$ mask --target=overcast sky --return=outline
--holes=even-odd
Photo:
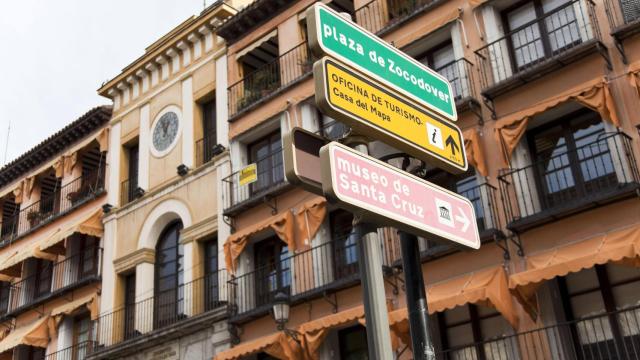
[[[21,0],[17,1],[0,1],[0,44],[2,51],[0,58],[0,164],[4,164],[7,130],[10,122],[11,128],[6,157],[7,163],[95,106],[110,103],[108,99],[97,96],[96,89],[105,81],[117,75],[121,69],[141,55],[146,47],[190,16],[199,14],[203,7],[203,0],[111,0],[107,1],[87,0]],[[208,6],[214,0],[206,0]]]

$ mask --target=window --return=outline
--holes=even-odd
[[[258,45],[250,45],[251,50],[241,55],[239,59],[239,66],[242,72],[244,89],[243,103],[238,106],[241,109],[267,95],[278,88],[280,85],[280,62],[276,61],[280,54],[279,48],[278,35],[276,34],[270,38],[258,40]]]
[[[127,173],[128,179],[123,183],[123,187],[121,190],[121,195],[123,199],[122,203],[125,204],[131,201],[135,198],[135,192],[138,185],[138,176],[139,154],[139,149],[138,144],[126,147],[126,152],[128,160],[128,164]]]
[[[218,253],[217,238],[204,242],[204,249],[205,259],[204,263],[205,279],[204,277],[205,285],[205,302],[206,310],[211,310],[218,306],[219,298],[218,262]]]
[[[338,332],[338,337],[340,352],[340,360],[363,360],[369,358],[367,344],[366,329],[359,325],[349,328],[343,329]]]
[[[341,279],[358,273],[358,252],[356,238],[348,236],[352,230],[353,215],[349,212],[340,209],[331,212],[329,217],[332,237],[334,244],[334,255],[335,279]]]
[[[35,347],[23,345],[19,345],[14,351],[14,359],[21,360],[44,360],[45,358],[46,349],[44,348]]]
[[[91,352],[92,348],[92,342],[91,344],[92,336],[92,324],[89,313],[79,316],[74,317],[74,343],[73,360],[83,360]]]
[[[277,293],[282,292],[286,294],[290,294],[291,278],[290,266],[291,262],[289,255],[288,246],[276,236],[257,242],[254,247],[255,261],[254,263],[256,267],[255,273],[256,295],[256,302],[257,306],[270,304]]]
[[[459,358],[466,359],[485,359],[508,360],[508,354],[513,354],[511,338],[488,344],[482,344],[483,341],[499,337],[509,332],[510,324],[494,309],[470,304],[462,306],[437,314],[441,345],[446,358],[455,359]]]
[[[31,225],[33,226],[51,216],[53,216],[60,211],[60,197],[61,179],[55,177],[55,172],[51,171],[40,179],[40,204],[39,208],[40,214],[35,224],[32,220]]]
[[[183,247],[179,242],[179,233],[183,226],[181,221],[176,221],[167,226],[160,236],[156,248],[155,273],[154,328],[159,328],[173,323],[184,316],[184,306],[183,271],[184,267],[183,260]]]
[[[284,174],[282,153],[281,136],[279,131],[276,131],[252,143],[248,146],[249,158],[249,163],[257,163],[257,181],[250,185],[250,191],[252,195],[268,190],[272,187],[281,183],[284,181]]]
[[[587,354],[620,354],[620,359],[631,359],[640,347],[640,329],[638,321],[640,314],[637,308],[638,298],[640,291],[640,270],[633,267],[609,264],[605,265],[597,265],[593,268],[570,274],[565,277],[558,278],[558,284],[566,317],[571,321],[576,321],[570,332],[573,339],[573,343],[581,348],[580,353]],[[611,314],[605,317],[604,313]]]
[[[3,281],[4,282],[0,282],[0,315],[4,314],[8,311],[8,307],[9,303],[11,287],[11,283]]]
[[[38,299],[44,296],[49,294],[51,291],[51,287],[53,264],[51,261],[40,259],[34,259],[35,263],[35,272],[32,278],[34,291],[35,291],[33,299]]]
[[[124,309],[124,314],[125,340],[136,336],[137,332],[135,326],[136,289],[135,291],[136,284],[136,273],[131,273],[133,274],[126,275],[124,279],[125,290]]]
[[[202,104],[202,114],[203,118],[202,122],[203,134],[203,150],[203,163],[210,161],[213,157],[213,147],[217,144],[216,123],[216,113],[215,98]]]
[[[604,124],[596,113],[589,111],[582,111],[573,114],[550,125],[532,131],[529,135],[529,142],[534,159],[537,185],[543,208],[546,209],[564,205],[568,202],[580,200],[584,195],[591,195],[599,190],[606,189],[618,183],[607,141],[601,139],[605,132]]]
[[[510,39],[510,44],[513,54],[514,67],[519,71],[537,63],[581,42],[582,41],[572,1],[568,0],[536,0],[520,4],[504,12],[504,20],[506,27],[511,34]]]
[[[317,118],[319,119],[319,123],[320,135],[321,135],[330,140],[335,140],[340,139],[346,135],[350,129],[343,123],[335,120],[325,115],[318,109],[316,109],[317,113]]]
[[[80,243],[80,247],[77,254],[75,255],[78,260],[78,279],[81,280],[97,274],[98,246],[99,238],[89,236],[85,236],[79,239]]]
[[[17,232],[18,227],[18,223],[19,205],[15,203],[15,199],[12,194],[2,199],[2,216],[1,233],[0,235],[2,240],[9,238]]]

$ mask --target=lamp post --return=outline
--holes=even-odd
[[[283,292],[279,292],[274,296],[273,309],[273,313],[274,319],[277,325],[278,330],[286,330],[285,326],[289,319],[290,304],[289,303],[289,296]]]

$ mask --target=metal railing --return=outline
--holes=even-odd
[[[322,291],[339,283],[348,283],[359,279],[358,251],[356,242],[344,237],[280,259],[276,262],[244,273],[229,280],[229,286],[232,314],[241,315],[254,310],[260,311],[270,308],[276,294],[282,292],[290,296],[293,302],[314,292]]]
[[[215,131],[204,135],[201,139],[197,140],[195,144],[196,146],[196,166],[200,166],[204,164],[209,162],[214,156],[213,150],[215,145],[217,145],[217,137]]]
[[[446,78],[450,83],[452,88],[455,102],[468,98],[475,98],[475,89],[473,79],[473,64],[465,58],[460,58],[462,59],[455,60],[434,70]]]
[[[493,359],[497,360],[526,359],[556,359],[560,360],[587,359],[595,360],[624,359],[640,359],[640,308],[636,306],[628,309],[586,317],[575,321],[564,322],[554,325],[520,333],[500,336],[489,340],[445,350],[438,354],[437,359]]]
[[[95,350],[98,342],[87,340],[89,341],[84,341],[59,351],[54,352],[49,354],[45,357],[45,360],[83,360]]]
[[[355,19],[357,23],[373,33],[376,33],[410,16],[425,7],[443,0],[372,0],[361,7],[355,10]]]
[[[229,86],[228,91],[228,96],[229,116],[231,117],[261,100],[270,96],[277,91],[282,89],[288,86],[312,71],[313,63],[314,60],[308,47],[307,42],[303,42],[252,72],[246,75],[239,81]]]
[[[640,18],[640,0],[605,0],[605,8],[611,29],[614,33],[619,28],[623,26],[638,22]]]
[[[478,228],[481,233],[484,231],[494,229],[501,229],[500,219],[498,213],[498,206],[496,194],[498,189],[489,183],[484,183],[458,193],[470,200],[474,208]]]
[[[282,149],[280,148],[261,158],[255,162],[257,168],[256,181],[245,184],[241,184],[241,176],[242,170],[237,171],[222,179],[224,205],[225,213],[228,209],[252,199],[257,199],[286,183],[284,172]]]
[[[563,54],[588,41],[601,39],[595,11],[595,4],[590,0],[575,0],[564,4],[542,16],[513,30],[485,46],[475,51],[477,62],[481,75],[481,84],[483,89],[494,85],[530,70],[537,72],[534,68],[553,59],[559,58]]]
[[[152,297],[123,307],[112,312],[101,315],[97,321],[98,340],[101,347],[109,347],[124,341],[138,337],[157,329],[165,328],[200,314],[226,306],[227,292],[227,270],[220,270],[169,290],[157,293]]]
[[[104,190],[105,172],[103,167],[92,172],[79,177],[58,189],[49,195],[44,196],[38,201],[22,209],[17,213],[5,219],[0,226],[0,245],[11,241],[35,228],[50,222],[74,208],[82,204],[100,194]]]
[[[498,177],[503,205],[509,223],[546,212],[555,212],[574,209],[593,202],[602,202],[609,198],[616,196],[619,192],[637,188],[640,181],[636,160],[632,150],[631,137],[621,132],[600,134],[595,141],[579,147],[574,150],[554,155],[537,161],[530,165],[519,168],[502,170]]]
[[[49,296],[55,292],[72,287],[84,280],[94,278],[98,275],[99,261],[101,249],[95,247],[91,247],[67,258],[59,262],[51,264],[51,268],[45,269],[40,269],[40,273],[34,273],[21,279],[21,280],[12,284],[11,288],[7,313],[13,313],[18,312]]]
[[[136,178],[134,179],[128,179],[123,181],[120,186],[120,206],[126,205],[134,200],[139,196],[137,191],[138,187],[138,179]]]

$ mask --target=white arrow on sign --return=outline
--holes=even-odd
[[[469,219],[466,215],[464,211],[460,208],[458,208],[459,212],[460,215],[456,215],[456,220],[463,223],[462,232],[466,232],[468,229],[470,224],[470,220]]]

